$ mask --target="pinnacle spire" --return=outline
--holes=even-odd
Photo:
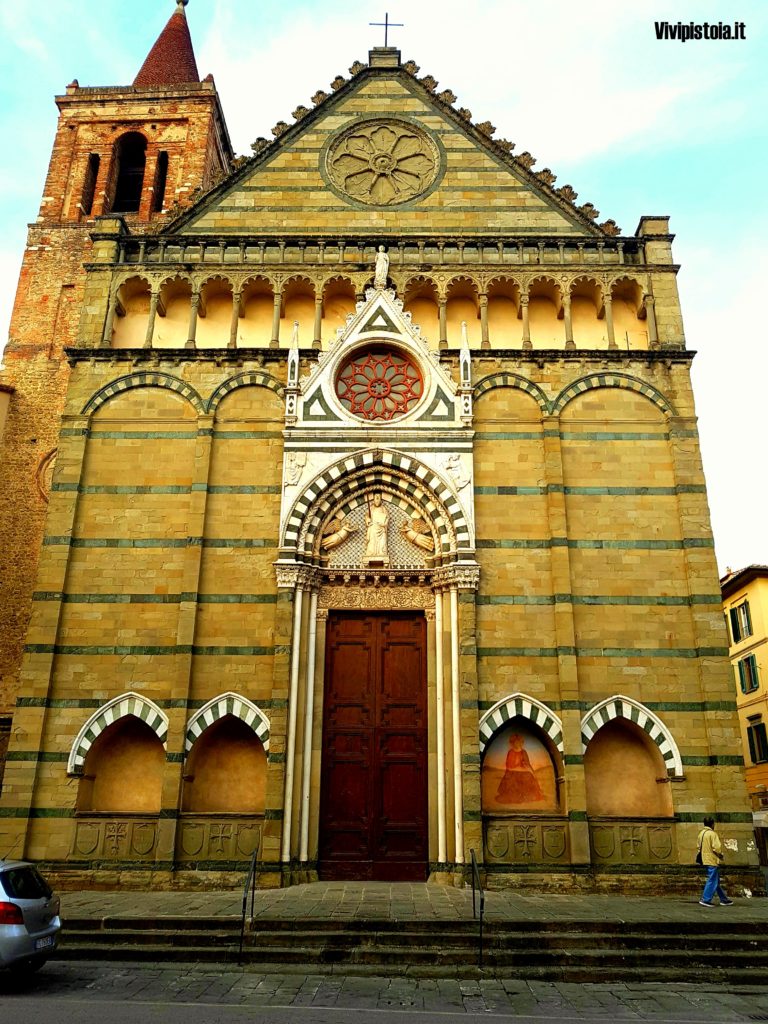
[[[160,34],[145,60],[134,81],[134,86],[144,88],[153,86],[174,85],[199,81],[199,75],[185,11],[188,0],[176,0],[176,9]]]

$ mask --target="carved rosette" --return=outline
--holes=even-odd
[[[426,192],[436,179],[440,164],[437,147],[426,133],[408,122],[387,119],[363,122],[344,132],[332,144],[326,156],[326,168],[329,179],[339,192],[356,201],[375,206],[390,206],[408,201]]]

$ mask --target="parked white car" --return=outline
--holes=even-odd
[[[0,860],[0,967],[22,972],[32,972],[42,966],[55,950],[61,925],[59,913],[60,901],[32,863]]]

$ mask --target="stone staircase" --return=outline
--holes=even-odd
[[[152,962],[185,961],[217,963],[239,963],[262,971],[439,976],[478,977],[478,930],[476,921],[399,921],[375,919],[258,919],[253,929],[246,929],[243,953],[239,955],[240,919],[232,916],[131,918],[116,917],[67,917],[58,954],[61,958]],[[485,921],[483,975],[576,982],[691,980],[719,981],[730,984],[768,984],[768,921],[729,922],[724,913],[696,922],[536,921]]]

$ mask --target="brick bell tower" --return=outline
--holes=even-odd
[[[0,450],[0,762],[0,782],[15,699],[52,473],[57,451],[60,414],[69,374],[65,348],[79,345],[78,328],[85,280],[84,267],[104,217],[130,235],[154,231],[198,190],[204,190],[229,171],[233,154],[213,77],[200,80],[185,10],[188,0],[180,0],[130,86],[82,87],[74,80],[57,99],[59,119],[39,214],[29,231],[0,378],[0,387],[12,394]]]

